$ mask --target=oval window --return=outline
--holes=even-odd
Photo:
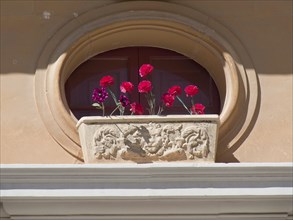
[[[194,102],[206,105],[205,114],[220,114],[220,102],[219,93],[214,81],[208,72],[199,64],[193,60],[183,55],[170,50],[150,47],[127,47],[113,50],[97,55],[91,58],[77,67],[67,80],[65,85],[66,97],[69,107],[76,118],[79,119],[84,116],[102,115],[102,112],[92,107],[91,95],[94,88],[99,87],[99,80],[106,75],[110,75],[114,77],[115,83],[111,88],[118,98],[120,91],[120,83],[124,81],[131,81],[136,87],[141,80],[138,70],[141,65],[148,62],[154,66],[154,70],[151,75],[151,79],[153,86],[153,92],[158,100],[172,85],[179,85],[183,90],[186,85],[193,84],[197,85],[201,91],[194,97]],[[161,114],[187,114],[187,112],[177,99],[172,108],[168,108]],[[145,105],[145,100],[136,90],[131,93],[129,97],[131,101],[139,102]],[[111,99],[107,99],[105,103],[107,116],[115,108],[114,103]],[[190,104],[190,100],[186,98],[183,93],[180,97],[186,104]],[[126,114],[130,113],[128,110]]]

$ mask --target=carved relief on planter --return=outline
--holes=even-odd
[[[218,116],[207,116],[181,116],[168,116],[164,117],[156,116],[145,116],[144,118],[136,116],[124,116],[108,118],[96,117],[85,117],[81,119],[78,125],[83,151],[84,157],[86,163],[110,162],[120,161],[147,162],[172,161],[214,161],[216,149]]]

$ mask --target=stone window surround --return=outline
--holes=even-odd
[[[193,59],[207,69],[213,78],[219,90],[222,108],[220,115],[220,122],[218,152],[223,152],[228,148],[242,141],[249,132],[255,120],[257,111],[259,92],[258,80],[251,61],[248,55],[236,37],[223,26],[207,16],[185,6],[164,2],[137,1],[139,2],[125,2],[112,4],[99,8],[95,8],[88,12],[79,16],[75,16],[72,20],[59,29],[54,36],[50,38],[41,54],[37,67],[35,78],[35,92],[36,102],[42,119],[50,134],[64,149],[77,158],[83,160],[77,131],[75,126],[77,121],[71,113],[66,101],[64,87],[66,80],[77,66],[94,55],[113,49],[131,46],[147,46],[158,47],[173,50]]]

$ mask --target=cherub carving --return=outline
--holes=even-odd
[[[142,146],[144,143],[144,135],[143,135],[145,132],[143,126],[135,126],[131,125],[124,129],[123,139],[124,145],[125,143],[125,148],[122,155],[124,159],[131,159],[127,157],[145,157],[146,153],[145,152],[142,148]]]
[[[182,132],[182,136],[185,140],[185,142],[182,146],[187,152],[187,157],[190,159],[194,159],[194,157],[200,158],[207,157],[208,153],[209,153],[208,144],[208,137],[207,133],[204,129],[193,126],[187,128]]]
[[[120,143],[121,141],[120,134],[119,130],[115,128],[111,128],[102,126],[102,127],[95,132],[93,140],[93,143],[95,151],[94,153],[96,158],[99,159],[103,159],[101,158],[108,159],[115,159],[117,156],[117,152],[119,149]]]
[[[209,151],[209,138],[206,129],[200,127],[194,126],[185,127],[185,129],[182,124],[172,125],[174,124],[165,124],[164,127],[156,123],[148,123],[150,124],[138,125],[140,126],[126,124],[118,127],[114,127],[102,126],[95,132],[93,142],[95,158],[100,159],[104,159],[108,160],[115,159],[133,160],[138,162],[160,160],[166,160],[170,161],[179,160],[192,160],[196,158],[207,158]]]
[[[162,152],[159,152],[160,150],[161,148],[162,150],[163,144],[162,129],[160,125],[158,124],[151,123],[149,124],[147,129],[149,137],[148,139],[144,139],[146,140],[144,145],[143,148],[149,157],[150,156],[158,156],[162,154]],[[158,151],[159,153],[158,155]]]

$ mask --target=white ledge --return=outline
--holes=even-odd
[[[83,165],[1,165],[1,202],[6,213],[13,219],[33,219],[34,215],[39,217],[34,219],[90,219],[89,216],[95,216],[91,219],[106,219],[102,217],[108,216],[107,219],[113,219],[118,216],[131,215],[124,219],[159,219],[171,219],[171,216],[178,215],[178,219],[204,219],[203,215],[208,219],[234,219],[226,216],[233,215],[237,219],[243,219],[248,214],[257,216],[249,219],[289,219],[292,212],[293,181],[292,174],[293,168],[292,163],[241,163],[237,164],[201,163],[155,163],[151,164],[105,164]],[[169,216],[165,218],[161,216]]]

